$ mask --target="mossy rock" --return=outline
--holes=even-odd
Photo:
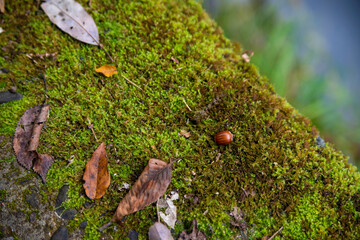
[[[0,105],[0,135],[13,136],[18,120],[25,110],[43,101],[44,88],[39,73],[46,75],[48,101],[51,107],[50,116],[41,136],[39,152],[49,154],[57,158],[47,174],[47,184],[41,186],[45,200],[48,196],[53,202],[59,188],[65,184],[70,185],[68,201],[63,205],[76,208],[79,212],[75,219],[70,221],[70,230],[74,230],[82,222],[86,220],[85,239],[98,239],[101,234],[97,230],[100,226],[109,221],[117,205],[127,192],[117,190],[125,182],[133,184],[151,157],[164,160],[179,159],[174,165],[173,177],[168,192],[177,191],[181,197],[176,203],[179,223],[175,228],[177,233],[190,226],[193,219],[197,219],[200,227],[212,239],[228,239],[239,235],[239,230],[231,225],[229,213],[235,205],[243,211],[249,239],[257,239],[274,234],[279,228],[284,227],[274,239],[360,239],[360,189],[359,174],[354,166],[347,163],[347,158],[327,142],[324,148],[316,144],[318,132],[311,122],[300,114],[282,98],[277,95],[268,80],[259,74],[258,68],[240,58],[241,47],[225,38],[221,29],[213,22],[196,1],[137,1],[123,0],[116,3],[106,0],[93,2],[89,8],[86,1],[80,1],[97,23],[101,42],[114,59],[114,64],[100,48],[76,41],[53,25],[34,1],[6,1],[6,14],[0,15],[4,32],[0,34],[1,55],[0,64],[12,72],[0,75],[2,91],[9,89],[12,77],[24,99]],[[112,182],[104,197],[94,201],[94,206],[89,209],[82,207],[86,200],[82,180],[85,164],[102,141],[106,142]],[[145,239],[149,228],[157,219],[156,206],[152,205],[127,217],[117,231],[109,227],[105,232],[117,239],[124,239],[130,229],[140,232],[140,239]],[[214,140],[215,133],[227,129],[234,133],[234,140],[229,146],[217,146]],[[120,74],[107,78],[95,72],[94,67],[112,63],[117,67]],[[29,58],[26,54],[55,53],[58,58]],[[180,129],[192,133],[189,138],[179,135]],[[136,83],[143,91],[128,83],[122,75]],[[90,120],[93,125],[98,141],[88,127]],[[9,164],[1,160],[0,164]]]

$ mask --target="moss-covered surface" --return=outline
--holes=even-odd
[[[85,239],[99,239],[97,228],[109,221],[117,205],[127,192],[118,190],[124,182],[134,183],[151,157],[168,161],[172,158],[181,158],[174,166],[173,177],[168,191],[176,190],[181,196],[177,202],[179,224],[175,229],[189,228],[193,219],[197,219],[201,229],[214,239],[224,239],[236,235],[238,230],[230,225],[229,211],[236,205],[242,209],[248,228],[248,236],[253,239],[270,236],[283,226],[283,230],[274,239],[360,239],[360,181],[357,169],[347,163],[347,158],[327,143],[324,148],[316,146],[317,130],[283,99],[277,96],[267,80],[261,76],[255,66],[243,61],[240,56],[241,47],[224,38],[222,32],[195,1],[120,1],[116,4],[109,0],[93,2],[91,7],[85,7],[98,25],[101,41],[113,57],[120,74],[107,78],[95,73],[93,67],[111,63],[105,53],[96,47],[78,42],[57,28],[32,1],[6,1],[7,14],[1,16],[3,32],[0,36],[1,53],[0,66],[9,69],[12,73],[0,75],[1,91],[11,87],[10,76],[17,82],[18,91],[24,95],[23,100],[0,105],[0,135],[13,135],[18,120],[25,110],[43,101],[43,85],[39,73],[45,73],[48,86],[48,101],[52,109],[45,129],[42,133],[39,152],[51,154],[57,158],[47,174],[47,183],[41,187],[43,198],[53,202],[57,191],[64,184],[70,185],[68,201],[63,205],[78,209],[79,213],[69,224],[73,230],[85,219],[88,223],[85,232]],[[94,201],[95,205],[89,209],[82,207],[85,200],[82,177],[85,164],[102,140],[106,142],[112,182],[104,197]],[[105,230],[116,239],[123,239],[131,228],[140,233],[140,239],[145,239],[148,229],[157,219],[155,206],[151,205],[139,212],[129,215],[117,231],[112,228]],[[229,129],[236,136],[230,146],[217,146],[213,139],[217,131]],[[31,60],[25,54],[57,52],[57,60],[35,58]],[[100,141],[96,141],[88,125],[89,118]],[[138,84],[143,91],[128,83],[121,74]],[[182,129],[192,134],[188,139],[178,134]],[[80,1],[84,7],[87,1]]]

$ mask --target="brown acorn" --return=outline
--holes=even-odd
[[[231,143],[233,139],[233,135],[230,131],[226,130],[220,132],[215,135],[215,140],[218,145],[227,145]]]

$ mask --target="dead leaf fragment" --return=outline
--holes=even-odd
[[[168,200],[162,199],[160,199],[158,203],[160,209],[163,208],[165,208],[165,213],[161,212],[159,212],[160,218],[169,226],[173,229],[175,228],[175,224],[177,220],[177,208],[173,203],[171,199],[166,199]]]
[[[179,240],[206,240],[206,235],[202,232],[197,229],[197,221],[195,220],[193,220],[193,228],[192,233],[188,234],[184,231],[181,233],[178,239]]]
[[[173,238],[170,231],[166,226],[159,222],[157,222],[149,228],[149,230],[148,234],[149,240],[173,240]]]
[[[115,66],[105,64],[105,65],[102,66],[98,68],[97,69],[95,65],[95,70],[96,72],[100,72],[101,73],[107,77],[109,77],[113,75],[118,74],[117,70]]]
[[[188,132],[185,130],[181,130],[180,133],[180,135],[184,136],[185,138],[189,138],[191,136],[190,132]]]
[[[78,40],[89,44],[96,45],[100,45],[99,40],[99,36],[97,27],[93,19],[85,10],[79,3],[73,0],[48,0],[41,4],[41,7],[48,16],[50,20],[62,30],[67,33],[74,38]]]
[[[254,55],[254,52],[250,50],[246,50],[248,51],[244,51],[241,55],[241,56],[245,62],[248,62],[246,63],[250,62],[251,57]]]
[[[157,159],[150,159],[148,164],[143,171],[140,176],[126,196],[122,200],[119,204],[115,213],[112,219],[113,222],[120,222],[123,217],[127,215],[135,212],[142,209],[146,206],[158,200],[160,196],[164,194],[171,180],[172,172],[171,166],[173,162],[167,163]]]
[[[92,156],[90,160],[87,162],[83,179],[86,181],[83,185],[87,196],[91,199],[96,199],[100,198],[105,194],[106,190],[110,184],[110,175],[108,169],[108,162],[105,147],[104,141],[95,151]]]
[[[13,146],[18,162],[28,170],[33,166],[33,161],[37,158],[37,154],[35,151],[34,147],[38,145],[41,129],[43,125],[42,123],[39,134],[38,129],[35,131],[36,135],[33,135],[34,131],[34,127],[38,128],[37,124],[41,119],[40,123],[46,121],[41,113],[49,110],[49,105],[45,104],[46,105],[38,105],[27,110],[22,116],[19,121],[16,129],[14,138],[13,142]],[[32,147],[30,151],[29,150],[30,143],[32,143]],[[39,118],[40,114],[42,116]]]
[[[33,170],[40,175],[44,183],[46,183],[46,175],[48,170],[52,164],[54,160],[55,159],[51,156],[47,154],[36,154],[38,155],[34,163]]]

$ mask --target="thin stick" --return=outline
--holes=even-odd
[[[41,73],[40,72],[40,77],[43,79],[45,92],[44,97],[44,103],[42,104],[46,104],[47,98],[47,86],[45,76]]]
[[[272,235],[268,240],[270,240],[274,238],[283,228],[283,225],[279,230]]]
[[[184,99],[183,100],[183,101],[188,109],[191,111],[193,110],[188,106],[188,105]]]
[[[112,225],[113,222],[111,221],[107,223],[100,227],[98,230],[100,232],[104,231],[105,229]]]
[[[91,129],[94,136],[96,140],[97,142],[98,140],[96,136],[95,132],[93,128],[93,124],[92,126],[90,119],[88,117],[87,119],[89,123],[88,128],[90,128]]]
[[[99,45],[99,46],[106,54],[111,60],[113,62],[114,62],[113,58],[111,56],[104,48],[102,44]]]
[[[122,74],[120,75],[127,80],[127,81],[141,90],[143,91],[145,91],[133,82],[131,81]]]

